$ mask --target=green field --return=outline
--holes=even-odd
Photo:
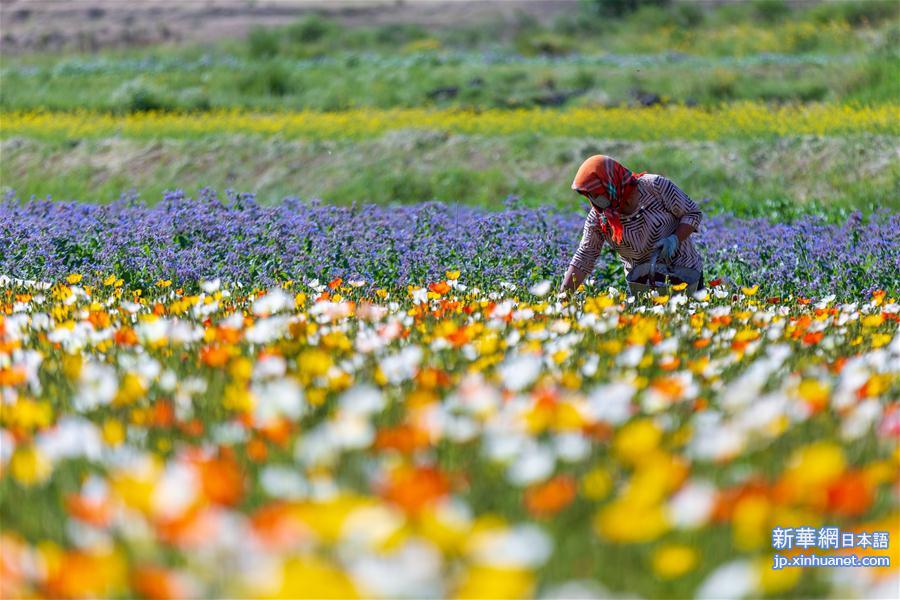
[[[36,54],[4,57],[0,90],[0,133],[4,158],[0,171],[3,189],[31,195],[105,202],[133,188],[153,202],[167,189],[211,187],[255,192],[267,203],[285,196],[318,197],[331,201],[412,202],[430,198],[491,206],[512,193],[528,204],[569,202],[568,181],[582,156],[600,152],[614,155],[636,168],[664,173],[680,182],[694,197],[714,199],[711,206],[751,214],[779,207],[810,209],[898,207],[898,169],[895,135],[860,134],[709,141],[664,140],[647,142],[597,133],[494,136],[435,130],[397,130],[369,139],[264,139],[225,133],[143,140],[111,134],[98,138],[23,136],[2,131],[3,115],[13,112],[86,110],[124,114],[144,111],[204,111],[236,108],[259,111],[421,108],[432,109],[635,107],[672,104],[715,108],[734,101],[852,103],[860,107],[894,104],[900,96],[897,5],[891,2],[829,3],[798,9],[770,0],[705,10],[686,2],[662,9],[652,5],[611,21],[603,3],[573,3],[572,14],[549,23],[523,18],[499,30],[497,24],[429,29],[409,24],[350,29],[322,17],[312,17],[277,29],[255,29],[243,40],[225,39],[208,46],[165,46],[62,55]],[[598,36],[595,23],[607,21],[610,27]]]

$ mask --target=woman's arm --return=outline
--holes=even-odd
[[[560,291],[576,290],[593,269],[598,258],[604,242],[598,228],[599,224],[597,211],[590,209],[585,220],[582,238],[578,248],[571,261],[562,283]]]
[[[702,219],[702,213],[694,201],[674,183],[666,177],[658,176],[655,182],[656,189],[664,205],[680,221],[675,234],[681,242],[692,233],[698,230]]]
[[[562,291],[575,291],[582,284],[588,273],[580,270],[573,265],[570,265],[567,271],[566,271],[562,285],[560,289]]]

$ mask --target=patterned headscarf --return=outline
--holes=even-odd
[[[635,174],[615,160],[605,155],[594,155],[585,160],[578,170],[572,185],[572,189],[580,193],[595,196],[602,193],[610,202],[610,206],[602,210],[592,203],[594,209],[601,213],[601,229],[611,237],[617,244],[622,241],[623,228],[618,212],[622,201],[637,185],[637,181],[645,172]]]

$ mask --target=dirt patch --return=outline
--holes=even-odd
[[[474,24],[491,20],[512,21],[522,14],[544,21],[576,8],[575,0],[458,0],[441,2],[400,0],[339,1],[307,0],[70,0],[0,0],[0,51],[7,53],[74,50],[89,52],[111,47],[135,47],[167,43],[202,43],[230,37],[242,37],[253,27],[283,25],[301,17],[317,14],[333,18],[348,26],[394,23],[416,24],[435,29],[450,24]]]

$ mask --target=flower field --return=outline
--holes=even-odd
[[[900,393],[900,223],[896,214],[851,215],[837,225],[811,216],[789,223],[710,214],[700,235],[708,290],[634,300],[614,286],[621,269],[610,262],[575,296],[557,296],[552,285],[572,254],[583,215],[516,207],[513,199],[502,212],[446,205],[340,207],[295,201],[260,207],[249,196],[187,198],[175,192],[151,208],[131,200],[105,206],[5,199],[0,210],[0,352],[0,594],[4,597],[458,597],[479,598],[611,596],[731,598],[769,596],[891,597],[898,585],[897,568],[772,570],[772,528],[834,527],[857,534],[889,532],[890,547],[822,551],[818,554],[888,555],[898,564]]]
[[[589,135],[638,140],[695,139],[705,140],[786,135],[838,135],[860,133],[899,134],[900,110],[896,105],[858,106],[847,104],[790,105],[774,108],[764,103],[741,102],[708,109],[683,106],[657,106],[645,108],[577,108],[562,110],[523,109],[517,110],[431,110],[427,109],[351,110],[336,112],[300,111],[296,112],[256,113],[240,110],[222,110],[199,114],[148,111],[123,115],[85,111],[61,112],[8,112],[3,115],[2,135],[6,137],[15,135],[56,138],[77,138],[119,135],[141,139],[194,137],[215,134],[246,134],[311,139],[367,138],[398,129],[432,129],[466,134],[505,135],[524,133],[580,136]]]

